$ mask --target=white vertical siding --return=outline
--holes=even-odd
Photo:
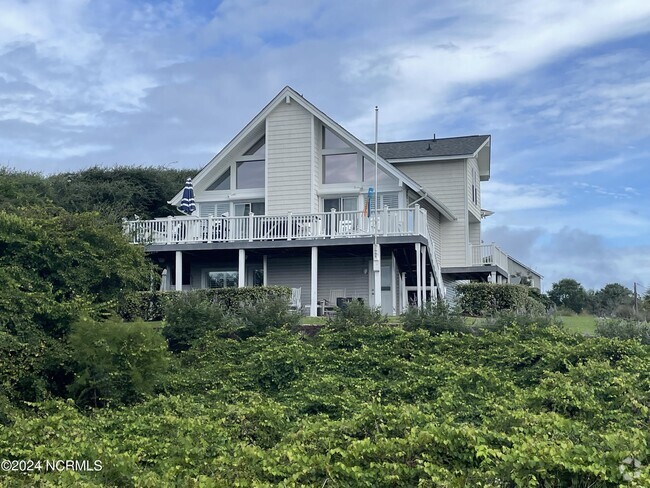
[[[311,211],[312,200],[311,163],[313,148],[313,136],[311,119],[312,115],[293,100],[290,104],[281,103],[270,113],[267,119],[267,132],[266,136],[267,154],[267,193],[266,210],[267,214],[285,214],[289,212],[297,212],[307,213]]]
[[[440,219],[440,244],[441,258],[440,263],[441,267],[460,266],[465,266],[467,261],[468,238],[467,217],[466,165],[464,159],[447,161],[395,164],[398,168],[425,188],[428,193],[448,207],[457,220],[449,221],[443,218]]]

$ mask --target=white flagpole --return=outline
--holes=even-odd
[[[375,110],[375,189],[374,196],[375,200],[374,229],[373,259],[374,277],[374,283],[375,307],[381,309],[381,254],[381,250],[379,245],[377,236],[378,234],[379,214],[378,209],[378,108],[376,105]]]

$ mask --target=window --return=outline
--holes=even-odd
[[[261,137],[249,150],[244,153],[245,156],[254,156],[265,157],[265,136]]]
[[[255,215],[264,215],[265,211],[265,202],[243,202],[239,203],[234,203],[234,216],[248,216],[251,212]]]
[[[332,154],[323,156],[323,182],[327,184],[336,183],[343,183],[358,182],[359,178],[357,164],[357,153],[351,153],[349,154]]]
[[[394,208],[399,208],[399,193],[395,192],[389,192],[385,193],[380,193],[377,195],[378,199],[378,205],[380,210],[386,207],[393,209]],[[375,201],[374,194],[370,204],[370,209],[374,210]]]
[[[231,173],[230,168],[216,179],[207,189],[208,191],[230,190],[230,177]]]
[[[238,287],[238,271],[208,271],[206,274],[206,284],[208,288],[223,288]]]
[[[329,129],[327,127],[323,127],[323,149],[349,149],[350,145],[345,142],[336,135]]]
[[[363,181],[368,183],[373,186],[375,182],[375,165],[373,161],[363,156]],[[397,179],[385,172],[383,169],[379,168],[377,176],[378,186],[396,186],[398,183]]]
[[[263,188],[265,181],[265,160],[255,160],[253,161],[245,161],[237,162],[236,167],[236,188],[239,189]]]
[[[337,211],[346,211],[344,212],[353,211],[357,211],[358,207],[358,197],[354,196],[355,197],[346,197],[332,198],[324,199],[324,212],[328,212],[333,209]]]
[[[471,194],[472,202],[477,205],[479,204],[478,186],[477,175],[475,168],[472,168],[472,185]]]

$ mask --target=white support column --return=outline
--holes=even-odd
[[[246,279],[246,268],[245,263],[246,255],[244,249],[239,249],[238,277],[238,287],[240,288],[245,287]]]
[[[426,246],[422,244],[421,249],[421,263],[422,269],[421,273],[422,279],[422,303],[424,304],[426,301],[426,269],[427,257]]]
[[[416,261],[416,285],[417,305],[420,309],[422,305],[422,279],[421,256],[421,247],[422,247],[420,243],[415,243]]]
[[[429,290],[429,301],[433,303],[436,300],[434,282],[434,277],[433,273],[431,273],[429,283],[430,283]]]
[[[317,316],[318,306],[318,247],[315,246],[311,248],[311,266],[310,299],[310,316],[314,317]]]
[[[398,315],[397,302],[397,280],[396,276],[397,266],[395,255],[391,252],[391,286],[392,310],[392,315]]]
[[[373,244],[373,261],[374,283],[374,308],[381,308],[382,304],[381,295],[381,250],[379,244]]]
[[[183,262],[183,258],[182,251],[176,251],[175,256],[175,291],[181,291],[182,289]]]
[[[268,286],[268,264],[267,255],[263,255],[263,286]]]
[[[400,307],[402,312],[406,311],[408,304],[408,293],[406,287],[406,272],[402,272],[400,276],[400,288],[401,294]]]

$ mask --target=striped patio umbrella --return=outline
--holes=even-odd
[[[186,214],[191,215],[196,209],[193,186],[191,178],[187,178],[182,197],[181,204],[178,208],[180,211]]]

